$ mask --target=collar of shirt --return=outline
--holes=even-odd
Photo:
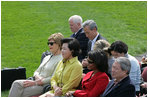
[[[76,32],[73,34],[76,35],[78,33]]]
[[[81,28],[76,32],[74,33],[75,35],[83,28]]]
[[[125,57],[127,57],[128,59],[129,54],[128,56],[128,51],[125,55]]]
[[[96,37],[92,40],[90,41],[96,42],[97,39],[99,35],[99,32]]]
[[[91,41],[92,45],[91,46],[91,50],[93,50],[94,45],[99,35],[99,32],[96,37],[92,40]]]
[[[62,59],[63,63],[67,63],[67,62],[71,64],[77,60],[78,60],[78,57],[77,56],[72,58],[69,60],[68,60],[63,59],[63,61]]]
[[[123,78],[119,81],[118,82],[115,78],[114,81],[114,86],[118,84],[124,79],[128,76],[126,76]]]

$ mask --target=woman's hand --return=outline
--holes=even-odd
[[[57,96],[61,96],[62,94],[62,88],[58,87],[56,87],[54,95]]]
[[[66,97],[70,97],[73,96],[73,95],[75,91],[70,91],[65,94]]]
[[[27,80],[23,82],[23,86],[26,87],[30,87],[36,85],[36,82],[32,80]]]
[[[35,75],[35,80],[39,80],[44,78],[39,75]]]
[[[46,93],[45,97],[54,97],[54,94],[49,94],[51,93],[47,94]]]
[[[35,81],[36,83],[36,85],[43,85],[43,84],[42,80],[44,79],[39,79]]]
[[[49,93],[51,92],[47,92],[42,95],[38,97],[54,97],[54,94]]]

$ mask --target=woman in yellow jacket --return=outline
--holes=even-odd
[[[78,86],[81,80],[82,74],[82,66],[80,62],[78,61],[78,57],[76,56],[78,56],[80,51],[80,47],[79,43],[76,39],[70,38],[64,38],[66,39],[62,39],[62,52],[63,60],[59,62],[58,67],[57,65],[56,71],[52,78],[51,77],[51,82],[52,90],[40,96],[41,97],[49,97],[60,96],[64,96],[67,92],[72,90],[76,90],[76,89]]]

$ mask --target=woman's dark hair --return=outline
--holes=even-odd
[[[95,65],[99,71],[104,72],[108,72],[108,59],[106,53],[102,50],[93,50],[92,52],[91,50],[88,54],[89,59],[92,60]]]
[[[61,40],[62,46],[65,42],[66,43],[68,44],[68,48],[69,48],[71,52],[72,50],[72,56],[75,57],[79,55],[80,51],[80,45],[77,39],[73,38],[65,38]]]
[[[126,54],[128,50],[128,47],[124,42],[120,41],[116,41],[112,43],[108,50],[108,51],[111,55],[111,51],[116,51],[114,52],[122,53]]]

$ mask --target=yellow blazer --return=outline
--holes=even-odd
[[[82,66],[80,62],[79,62],[77,57],[75,57],[67,61],[64,60],[64,59],[61,61],[59,63],[56,69],[56,71],[51,79],[51,86],[53,87],[55,85],[62,88],[63,95],[65,95],[68,91],[72,91],[76,90],[76,86],[77,88],[81,80],[82,76]],[[54,92],[53,88],[50,92],[50,93],[54,93]]]

